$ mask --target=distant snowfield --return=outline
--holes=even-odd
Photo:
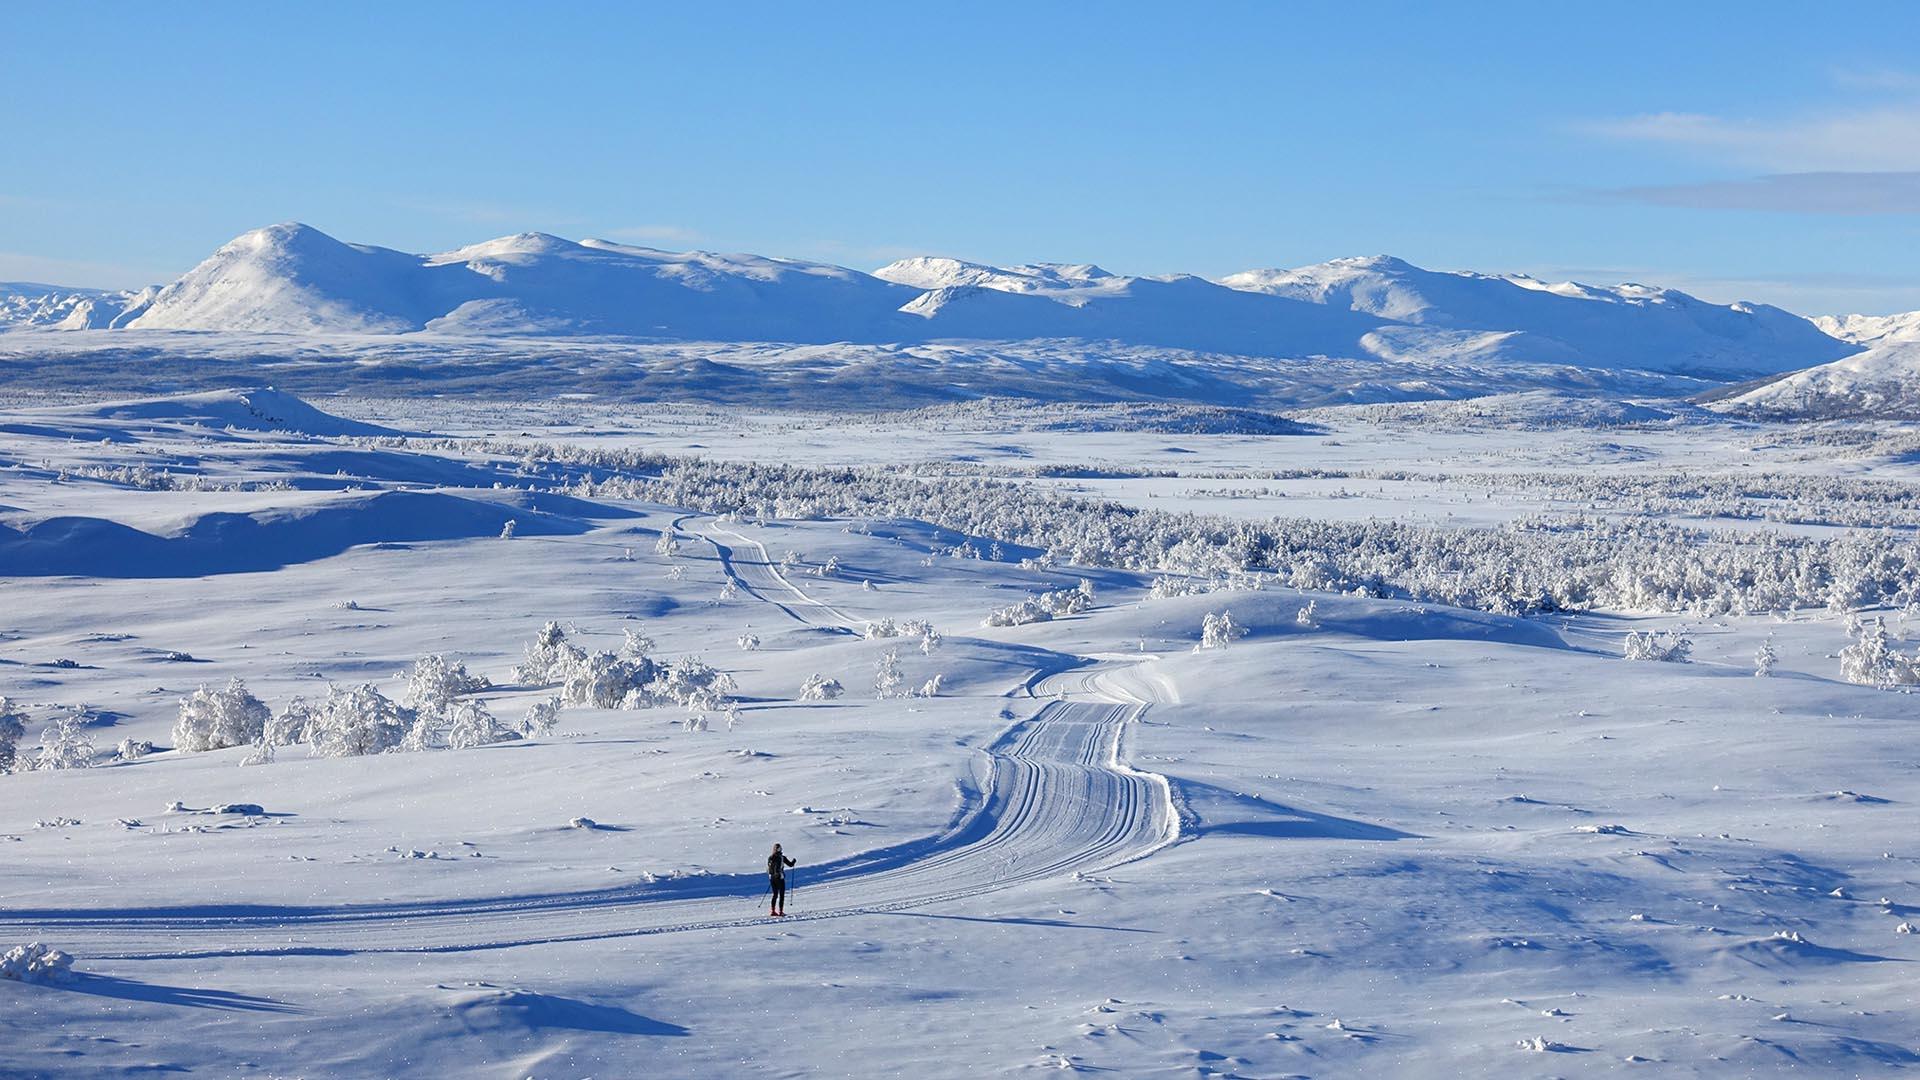
[[[825,518],[798,504],[723,521],[710,509],[620,497],[616,481],[656,478],[669,455],[798,466],[891,465],[936,486],[979,476],[1132,506],[1262,519],[1422,522],[1464,536],[1539,518],[1685,523],[1708,534],[1909,537],[1917,521],[1910,432],[1731,422],[1672,406],[1604,428],[1525,429],[1539,401],[1462,418],[1325,410],[1292,435],[1208,434],[1259,417],[983,408],[892,419],[691,407],[314,398],[257,390],[173,400],[0,407],[0,692],[28,711],[27,752],[60,706],[85,707],[96,767],[0,775],[0,949],[39,940],[74,954],[75,978],[47,985],[0,979],[0,1074],[56,1078],[186,1070],[220,1076],[999,1075],[1058,1068],[1129,1075],[1886,1075],[1919,1066],[1920,852],[1914,841],[1913,698],[1841,680],[1842,617],[1823,610],[1715,615],[1606,610],[1515,615],[1233,579],[1203,578],[1046,561],[1040,549],[884,515]],[[661,659],[696,655],[734,676],[737,723],[686,731],[687,708],[564,708],[555,732],[470,748],[325,759],[296,744],[242,768],[248,749],[168,751],[180,697],[238,676],[273,708],[367,681],[399,697],[397,673],[428,652],[459,659],[496,684],[474,696],[507,721],[555,691],[509,673],[548,619],[591,650],[643,631]],[[988,613],[1087,579],[1092,606],[1046,621],[988,628]],[[799,859],[787,922],[766,920],[761,867],[773,840]],[[1623,660],[1624,633],[1675,627],[1693,639],[1691,664]],[[877,697],[874,676],[891,647],[907,690],[941,675],[937,697]],[[1198,652],[1204,617],[1227,610],[1248,635]],[[940,642],[856,632],[885,619],[930,622]],[[845,684],[838,700],[798,700],[815,673]],[[153,741],[153,755],[114,762],[121,739]],[[1752,676],[1765,641],[1779,656],[1771,678]]]

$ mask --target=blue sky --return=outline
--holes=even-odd
[[[1386,252],[1429,266],[1673,284],[1715,299],[1757,298],[1806,312],[1920,309],[1920,5],[1852,3],[1816,19],[1804,3],[1240,5],[1005,5],[332,4],[75,4],[12,12],[0,49],[0,278],[121,286],[171,278],[244,229],[297,218],[345,239],[426,252],[521,230],[813,258],[869,269],[904,254],[944,254],[993,262],[1096,262],[1120,272],[1212,274]]]

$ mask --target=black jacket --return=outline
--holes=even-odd
[[[770,878],[776,880],[781,880],[784,876],[784,868],[796,865],[796,860],[785,857],[778,853],[773,853],[768,858],[767,865]]]

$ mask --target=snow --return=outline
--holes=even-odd
[[[1782,419],[1822,419],[1840,417],[1873,417],[1887,419],[1909,419],[1920,417],[1920,341],[1892,337],[1862,353],[1798,372],[1742,392],[1722,396],[1709,407],[1736,414]]]
[[[7,405],[0,413],[0,522],[15,539],[0,548],[0,691],[27,715],[25,750],[62,716],[93,737],[93,768],[0,774],[0,953],[72,957],[62,979],[0,979],[0,1074],[42,1077],[177,1071],[319,1076],[854,1075],[976,1076],[1062,1068],[1132,1075],[1585,1075],[1645,1062],[1660,1076],[1888,1075],[1920,1064],[1909,963],[1920,960],[1920,859],[1911,825],[1913,696],[1845,681],[1846,615],[1817,608],[1739,615],[1581,609],[1527,616],[1225,578],[1154,598],[1150,573],[1067,563],[1011,541],[889,516],[715,511],[621,496],[610,480],[675,473],[691,493],[717,476],[644,453],[832,470],[859,491],[855,467],[880,463],[929,487],[980,477],[1103,499],[1115,530],[1140,506],[1247,507],[1239,522],[1291,515],[1440,521],[1461,538],[1520,516],[1547,530],[1575,511],[1701,526],[1692,542],[1776,524],[1738,516],[1764,504],[1825,532],[1910,534],[1913,462],[1668,406],[1587,428],[1566,401],[1502,401],[1481,414],[1320,411],[1306,434],[1247,434],[1199,417],[1109,408],[1044,417],[992,404],[889,417],[520,401],[271,397],[248,390],[148,400]],[[700,659],[734,678],[739,723],[689,731],[686,706],[566,707],[514,740],[337,758],[295,743],[244,769],[248,746],[181,753],[170,739],[184,697],[237,680],[274,711],[369,683],[394,704],[482,705],[502,719],[554,708],[548,670],[515,672],[548,622],[583,651]],[[797,859],[786,921],[764,919],[764,853],[776,839]],[[1628,633],[1691,641],[1686,663],[1634,663],[1620,655]],[[940,678],[937,698],[877,696],[874,678],[889,651],[902,690]],[[991,611],[1030,601],[1051,619],[983,627]],[[1915,651],[1899,605],[1882,609],[1889,648]],[[152,741],[152,753],[115,760],[104,747]],[[1762,643],[1776,654],[1771,678],[1752,677]],[[509,260],[537,236],[471,258]],[[174,481],[123,479],[136,464]]]

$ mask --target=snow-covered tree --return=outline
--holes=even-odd
[[[468,672],[463,662],[450,662],[439,653],[419,657],[411,671],[398,674],[407,681],[402,697],[403,703],[418,712],[440,717],[449,711],[458,697],[487,689],[492,685],[484,676]]]
[[[1771,675],[1777,662],[1777,654],[1774,648],[1771,637],[1762,641],[1755,654],[1755,667],[1754,676],[1759,677],[1767,677]]]
[[[905,677],[900,668],[897,649],[887,648],[878,658],[874,685],[876,697],[884,699],[902,696]]]
[[[264,733],[268,742],[275,747],[288,746],[309,740],[309,730],[316,714],[315,709],[302,697],[296,696],[283,707],[282,711],[267,722]]]
[[[1296,625],[1310,629],[1319,627],[1317,615],[1317,599],[1310,599],[1308,604],[1299,609],[1295,618]]]
[[[276,749],[274,744],[263,734],[260,738],[256,739],[248,753],[240,759],[239,766],[246,767],[264,765],[273,763],[276,757]]]
[[[681,544],[670,531],[663,530],[654,548],[654,552],[659,555],[670,559],[678,556],[681,550]]]
[[[32,768],[36,770],[63,770],[91,767],[96,749],[85,728],[84,715],[80,710],[68,708],[62,710],[43,727],[38,747],[32,761]]]
[[[621,656],[628,659],[643,659],[649,656],[656,646],[655,640],[643,632],[627,627],[623,632],[623,642],[619,651]]]
[[[1920,659],[1904,657],[1892,645],[1882,619],[1876,616],[1872,621],[1859,624],[1856,639],[1839,653],[1843,678],[1850,682],[1887,689],[1897,686],[1920,683]]]
[[[1623,641],[1623,655],[1627,660],[1682,663],[1689,662],[1692,645],[1692,640],[1669,629],[1651,632],[1629,631]]]
[[[521,734],[530,737],[538,737],[551,735],[557,727],[562,707],[562,701],[557,695],[534,703],[527,709],[520,726]]]
[[[515,519],[507,519],[503,526],[499,538],[503,540],[512,540],[515,536],[517,523]]]
[[[140,760],[153,752],[154,746],[151,741],[126,738],[121,741],[116,748],[114,757],[118,760],[128,762]]]
[[[1003,627],[1024,625],[1052,620],[1054,614],[1033,598],[1028,598],[1017,603],[992,610],[982,624],[989,627]]]
[[[17,743],[24,737],[27,715],[15,707],[7,697],[0,697],[0,774],[10,773],[15,770],[18,759]]]
[[[723,603],[734,600],[739,595],[739,589],[735,580],[729,576],[723,583],[717,595],[718,601]]]
[[[837,575],[839,571],[839,564],[837,555],[829,555],[826,561],[810,571],[814,576],[823,577],[832,577]]]
[[[940,647],[943,642],[943,637],[932,625],[925,625],[922,631],[919,647],[922,655],[930,655]]]
[[[451,710],[445,745],[455,750],[472,748],[518,738],[518,734],[499,722],[482,701],[470,700],[456,703]]]
[[[352,688],[330,687],[327,698],[314,708],[308,727],[307,738],[313,754],[328,757],[347,757],[380,753],[399,747],[407,735],[413,719],[402,707],[369,683]]]
[[[585,651],[569,642],[564,631],[557,622],[548,621],[526,648],[526,659],[512,670],[514,681],[526,684],[546,686],[562,683],[572,674],[573,670],[586,656]]]
[[[1203,618],[1201,640],[1195,647],[1196,652],[1205,649],[1225,648],[1235,641],[1245,636],[1248,631],[1244,626],[1235,622],[1229,611],[1224,610],[1219,613],[1206,613]]]
[[[630,709],[646,707],[652,704],[647,688],[659,672],[659,665],[647,658],[625,658],[611,652],[602,651],[585,656],[567,670],[561,686],[561,697],[566,704],[608,709]]]
[[[738,645],[744,651],[755,651],[759,649],[762,640],[756,635],[751,633],[746,633],[738,638]]]
[[[924,682],[914,696],[925,698],[931,698],[939,695],[943,678],[943,674],[937,673]]]
[[[199,752],[248,745],[261,737],[271,713],[261,700],[248,691],[241,679],[233,678],[224,689],[211,690],[204,685],[179,702],[179,713],[171,733],[176,750]]]
[[[837,699],[843,695],[844,687],[838,680],[826,678],[816,672],[803,682],[800,693],[800,701],[821,701]]]

